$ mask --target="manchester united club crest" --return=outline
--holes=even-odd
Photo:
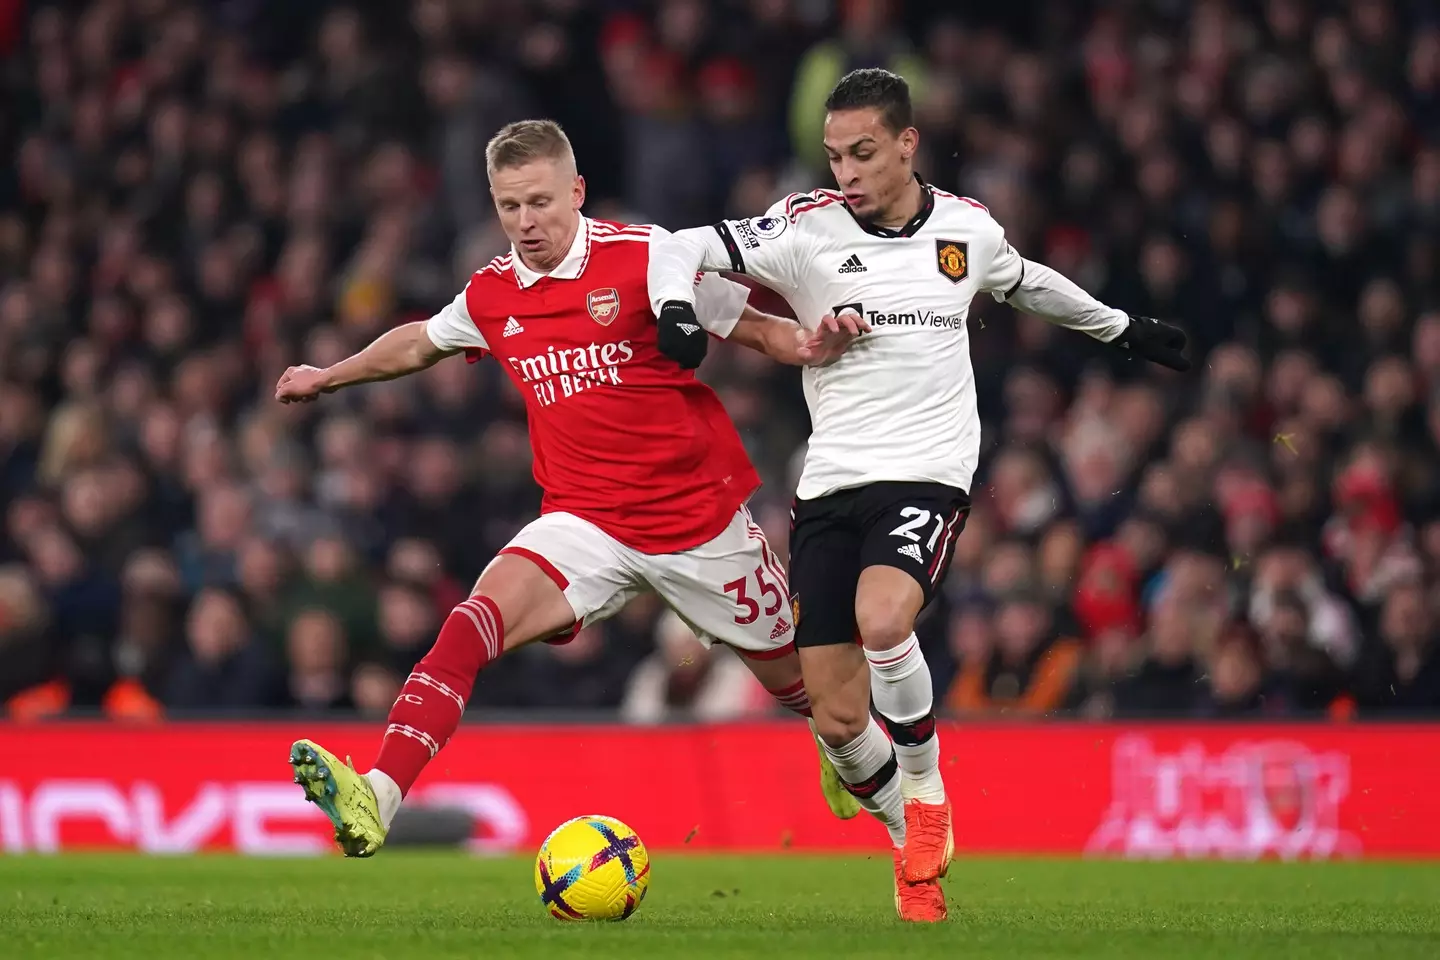
[[[801,612],[800,599],[798,594],[792,596],[790,602],[792,613],[792,621],[798,629],[801,617]]]
[[[620,301],[616,288],[601,288],[588,292],[587,297],[587,308],[593,320],[604,326],[608,326],[618,315]]]
[[[953,241],[940,239],[936,241],[937,255],[937,265],[940,273],[952,282],[958,283],[968,275],[968,244],[963,241]]]

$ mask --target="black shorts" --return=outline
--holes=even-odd
[[[970,498],[963,489],[932,482],[879,482],[794,503],[790,541],[789,577],[797,646],[815,646],[853,642],[856,635],[855,595],[861,570],[871,566],[891,566],[909,573],[921,586],[927,606],[943,581],[970,508]]]

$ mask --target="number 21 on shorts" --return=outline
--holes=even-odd
[[[926,509],[910,506],[902,509],[899,515],[907,520],[892,530],[889,535],[903,537],[918,544],[922,537],[914,531],[924,528],[933,515]],[[933,553],[937,542],[945,525],[945,517],[941,514],[934,514],[935,526],[926,545],[927,552]]]
[[[726,593],[735,595],[736,604],[739,610],[735,617],[735,623],[742,625],[752,624],[760,617],[762,610],[761,605],[750,592],[749,587],[751,577],[743,577],[725,584],[723,588]],[[783,606],[785,599],[781,586],[770,578],[762,564],[753,572],[753,580],[758,584],[760,597],[765,603],[763,612],[766,617],[774,616]]]

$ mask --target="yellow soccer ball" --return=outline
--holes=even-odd
[[[546,839],[540,848],[535,867],[535,885],[542,902],[553,918],[563,920],[622,920],[630,916],[644,898],[650,882],[649,855],[637,834],[625,824],[611,817],[591,815],[578,817],[561,824]]]

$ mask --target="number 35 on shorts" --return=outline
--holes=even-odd
[[[748,625],[757,621],[762,613],[767,617],[772,617],[779,612],[785,602],[785,581],[761,563],[751,575],[730,581],[722,586],[725,592],[734,596],[737,609],[734,622],[741,625]]]

